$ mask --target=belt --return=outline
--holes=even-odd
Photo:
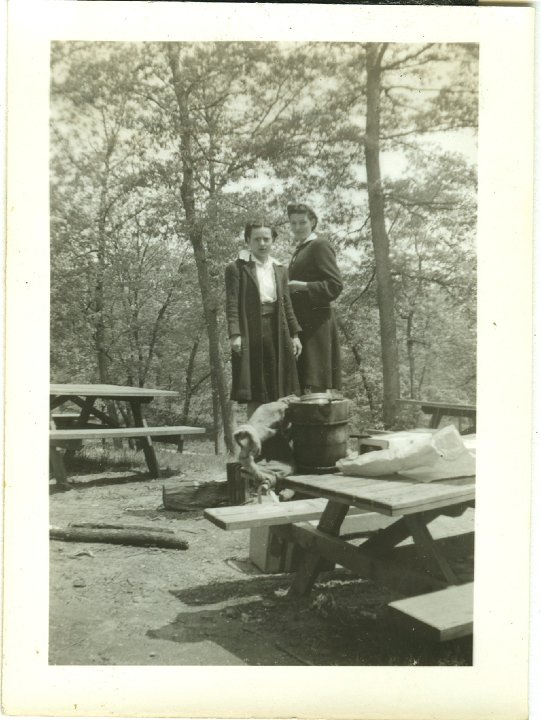
[[[265,302],[261,304],[261,315],[263,316],[270,315],[274,314],[277,304],[276,302],[271,303]]]

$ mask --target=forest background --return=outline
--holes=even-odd
[[[412,421],[396,402],[399,397],[475,403],[476,369],[476,289],[478,46],[469,44],[303,43],[214,42],[188,43],[55,42],[51,47],[51,377],[53,381],[116,383],[178,390],[179,398],[152,407],[151,421],[205,426],[214,434],[216,451],[231,447],[233,408],[229,399],[230,365],[224,310],[223,269],[243,245],[242,229],[248,219],[265,217],[280,231],[274,254],[286,262],[292,251],[285,209],[289,201],[307,201],[320,216],[319,229],[331,237],[344,278],[344,291],[335,304],[343,350],[343,391],[354,403],[357,426],[399,427]]]

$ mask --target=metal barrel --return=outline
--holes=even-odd
[[[308,396],[290,403],[288,415],[292,425],[293,452],[294,452],[297,473],[322,473],[337,472],[336,462],[347,455],[348,441],[348,424],[350,412],[350,401]]]

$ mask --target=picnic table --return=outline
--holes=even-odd
[[[59,485],[69,487],[64,459],[58,448],[68,445],[74,448],[76,443],[89,439],[138,438],[142,447],[151,477],[160,477],[159,465],[151,438],[160,439],[174,438],[177,442],[185,435],[205,433],[204,428],[184,426],[169,426],[149,427],[144,416],[144,407],[157,398],[177,397],[178,392],[158,389],[104,384],[50,384],[50,413],[68,403],[79,408],[78,412],[67,412],[52,414],[50,432],[50,457],[54,475]],[[96,406],[98,400],[105,401],[101,404],[125,402],[130,409],[133,425],[121,425],[118,414]]]
[[[316,527],[300,523],[291,525],[288,531],[292,541],[304,549],[304,555],[289,592],[294,595],[305,595],[310,592],[318,576],[323,559],[331,560],[360,575],[406,591],[410,588],[432,590],[458,584],[458,580],[446,557],[430,533],[428,524],[440,515],[460,516],[475,501],[475,483],[473,477],[458,478],[422,483],[395,476],[375,478],[351,477],[340,475],[289,476],[284,481],[285,486],[309,496],[325,498],[327,502]],[[376,532],[358,547],[339,537],[343,521],[352,507],[394,518],[392,522]],[[422,566],[420,571],[398,562],[393,557],[394,548],[408,537],[412,539]]]
[[[428,628],[440,641],[471,634],[473,625],[473,592],[471,583],[462,584],[453,569],[445,551],[429,530],[429,523],[443,521],[452,526],[461,524],[456,519],[475,503],[475,480],[473,476],[426,482],[403,478],[397,475],[375,478],[345,476],[340,474],[292,476],[282,480],[285,486],[310,499],[276,504],[207,509],[204,516],[217,525],[228,530],[244,527],[252,528],[251,532],[260,532],[266,525],[282,543],[283,551],[294,546],[300,555],[289,591],[289,596],[305,596],[309,594],[321,571],[337,564],[349,569],[355,574],[393,588],[405,595],[416,595],[392,605],[391,611],[397,616],[406,616],[410,627],[415,624],[420,628]],[[405,540],[414,546],[417,562],[404,562],[403,548],[398,548]],[[369,537],[358,545],[351,541],[365,533]],[[465,531],[460,529],[456,534],[460,537]]]
[[[437,428],[444,417],[449,417],[466,418],[470,421],[470,425],[467,431],[469,434],[475,432],[476,419],[476,406],[467,404],[452,403],[440,401],[436,402],[422,400],[406,399],[399,399],[400,404],[418,407],[424,413],[430,416],[429,425],[430,428]]]

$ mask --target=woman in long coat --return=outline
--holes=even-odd
[[[306,204],[290,204],[287,208],[290,225],[296,244],[289,268],[289,284],[294,312],[302,328],[300,335],[303,351],[298,363],[299,379],[303,392],[319,392],[331,389],[341,389],[341,356],[337,325],[332,303],[340,294],[343,287],[340,272],[337,266],[335,252],[329,241],[314,232],[318,220],[314,211]]]
[[[266,224],[249,223],[245,229],[246,249],[242,250],[237,259],[226,266],[225,274],[226,296],[226,311],[232,355],[232,399],[242,403],[248,403],[248,414],[251,415],[258,405],[289,395],[299,393],[296,359],[300,354],[302,348],[298,335],[301,328],[293,312],[288,285],[287,269],[269,255],[277,232]]]

